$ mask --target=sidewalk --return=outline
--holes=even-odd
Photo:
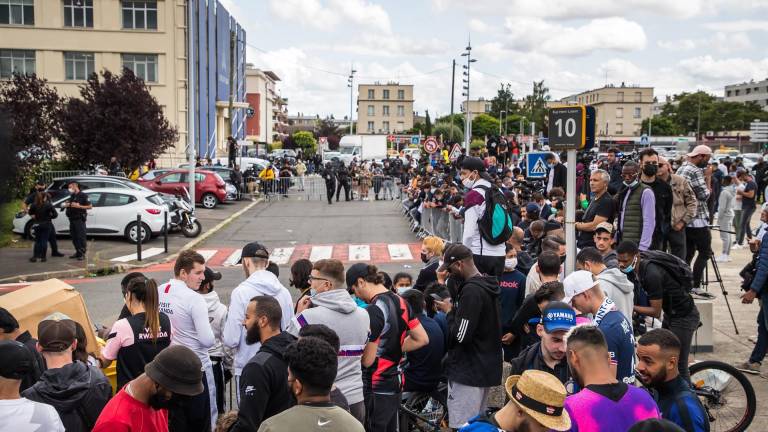
[[[46,263],[39,262],[33,263],[28,260],[32,254],[33,242],[16,235],[11,245],[0,250],[0,282],[15,282],[21,280],[41,280],[55,277],[62,278],[83,277],[93,274],[121,271],[139,264],[146,265],[163,260],[177,252],[191,241],[204,238],[219,224],[229,220],[233,215],[256,203],[249,200],[242,200],[221,205],[215,209],[196,208],[196,213],[204,229],[197,238],[186,238],[179,231],[168,235],[168,254],[164,252],[163,236],[156,237],[142,245],[142,262],[136,261],[137,246],[119,237],[93,237],[88,239],[87,260],[81,261],[67,258],[74,252],[71,240],[67,235],[57,237],[60,251],[67,256],[57,258],[49,256]]]

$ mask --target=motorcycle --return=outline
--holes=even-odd
[[[190,238],[196,237],[202,232],[202,225],[194,214],[194,209],[191,203],[191,199],[186,188],[184,188],[184,195],[169,205],[169,230],[180,229],[183,235]]]

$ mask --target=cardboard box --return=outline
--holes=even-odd
[[[98,353],[100,349],[94,329],[94,325],[89,316],[83,297],[70,285],[58,279],[50,279],[42,282],[34,282],[25,287],[4,295],[0,296],[0,306],[6,309],[19,321],[20,329],[29,331],[36,339],[38,323],[54,312],[61,312],[80,324],[84,327],[87,339],[87,353]]]

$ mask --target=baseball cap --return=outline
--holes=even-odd
[[[13,340],[0,341],[0,374],[3,378],[20,380],[33,370],[33,361],[35,361],[29,349],[20,342]]]
[[[472,171],[485,172],[486,170],[485,166],[483,162],[480,158],[474,157],[466,157],[462,162],[461,169],[466,169]]]
[[[564,303],[570,303],[573,297],[586,291],[597,285],[598,283],[593,277],[591,272],[583,270],[575,271],[568,275],[563,282],[564,286],[565,296],[563,300]]]
[[[7,309],[0,307],[0,332],[5,333],[10,333],[19,328],[19,324],[15,317],[10,313]]]
[[[437,270],[441,272],[447,270],[450,265],[456,262],[472,257],[472,251],[462,244],[455,243],[449,245],[444,249],[443,258],[443,264]]]
[[[526,210],[528,214],[537,214],[541,211],[540,210],[539,206],[535,203],[531,202],[526,205]]]
[[[148,377],[173,393],[186,396],[194,396],[204,392],[204,387],[202,383],[203,369],[201,361],[193,351],[183,345],[172,345],[159,352],[152,361],[145,366],[145,372]]]
[[[242,250],[241,257],[236,264],[242,263],[242,258],[256,258],[269,259],[270,255],[266,247],[258,242],[252,242],[245,245]]]
[[[611,223],[607,222],[600,222],[596,227],[595,232],[602,231],[600,230],[605,231],[610,234],[612,234],[613,230],[613,226]]]
[[[63,313],[55,312],[42,320],[38,325],[38,341],[43,351],[56,352],[64,351],[74,343],[76,339],[76,326],[74,321],[69,317]]]
[[[549,302],[542,314],[542,323],[546,332],[550,333],[563,330],[567,331],[568,330],[576,325],[576,314],[573,308],[566,303],[562,302]]]
[[[353,285],[356,283],[359,278],[364,278],[368,273],[368,265],[364,263],[356,263],[347,269],[345,276],[345,279],[348,289],[352,289]]]
[[[712,151],[710,147],[706,145],[702,144],[697,146],[691,151],[691,152],[686,155],[689,157],[693,157],[701,155],[712,155]]]

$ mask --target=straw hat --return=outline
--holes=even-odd
[[[510,376],[505,383],[505,388],[509,398],[540,424],[555,431],[566,431],[571,429],[571,420],[564,407],[564,402],[567,394],[564,385],[554,376],[546,372],[535,370],[527,370],[521,375]]]

